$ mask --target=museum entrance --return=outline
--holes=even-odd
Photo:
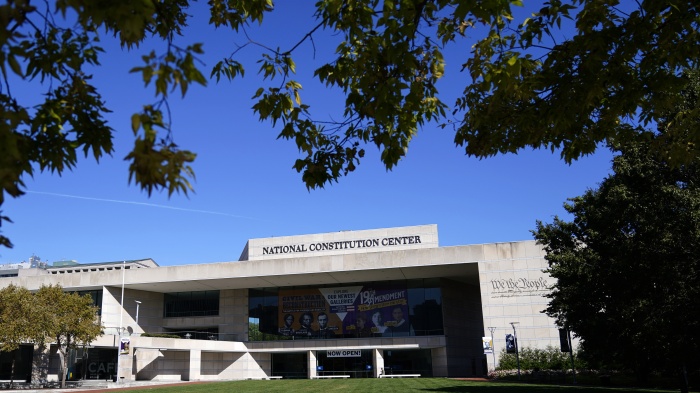
[[[71,352],[68,360],[69,368],[67,374],[67,380],[84,380],[88,379],[113,380],[116,375],[117,357],[117,349],[110,347],[100,347],[96,348],[80,348]]]
[[[305,379],[308,377],[307,356],[307,352],[299,352],[295,353],[272,353],[272,376],[281,376],[285,379]]]
[[[328,375],[348,375],[352,378],[374,378],[372,354],[373,350],[328,350],[326,351],[317,351],[317,375],[321,376]]]

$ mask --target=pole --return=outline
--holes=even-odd
[[[117,362],[116,379],[116,383],[119,384],[120,382],[120,372],[121,360],[122,330],[123,322],[124,300],[125,273],[125,261],[123,261],[122,270],[122,280],[121,295],[120,308],[121,306],[120,314],[120,318],[119,329],[118,333],[119,337],[117,348]]]
[[[496,353],[495,346],[495,333],[496,327],[488,327],[488,329],[491,333],[492,341],[493,366],[494,372],[496,369],[496,360],[495,351]]]
[[[569,346],[569,350],[571,363],[573,375],[573,382],[574,386],[577,382],[576,381],[576,375],[574,359],[573,354],[573,349],[570,331],[567,327],[568,342]]]
[[[516,360],[518,371],[518,380],[522,379],[521,378],[521,373],[519,361],[519,347],[518,343],[516,330],[515,325],[520,323],[518,322],[510,322],[514,332],[515,349],[516,353]]]

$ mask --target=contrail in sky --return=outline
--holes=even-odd
[[[104,202],[118,203],[136,205],[182,211],[189,212],[210,214],[238,218],[258,220],[255,218],[220,212],[203,210],[183,208],[164,205],[140,202],[109,199],[90,197],[81,196],[48,192],[32,191],[27,190],[26,193],[37,194],[55,196],[68,198],[88,200]]]

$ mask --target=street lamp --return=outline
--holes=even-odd
[[[120,382],[121,353],[122,338],[123,332],[122,330],[123,326],[124,297],[125,277],[125,261],[123,261],[122,266],[122,279],[121,292],[120,309],[120,313],[119,332],[118,330],[119,338],[117,348],[117,358],[116,383],[119,384]]]
[[[136,313],[135,320],[137,326],[139,322],[139,307],[141,303],[141,301],[137,300],[135,300],[136,306]]]
[[[518,378],[520,381],[521,377],[521,373],[519,361],[519,351],[517,337],[515,325],[520,323],[518,322],[510,322],[511,327],[512,326],[514,334],[515,347],[516,355],[516,359],[518,371]]]
[[[495,352],[496,354],[495,345],[495,333],[496,327],[488,327],[487,329],[491,332],[492,346],[492,348],[494,371],[496,370],[496,361]]]

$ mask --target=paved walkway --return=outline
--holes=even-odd
[[[109,383],[107,387],[103,386],[90,386],[90,385],[73,388],[59,389],[61,388],[46,388],[42,389],[28,388],[21,388],[9,390],[0,389],[0,393],[51,393],[68,392],[97,393],[112,392],[136,390],[147,388],[158,387],[175,386],[185,384],[192,384],[205,383],[205,381],[194,381],[192,382],[185,381],[181,382],[130,382],[122,385],[118,385],[115,383]]]

